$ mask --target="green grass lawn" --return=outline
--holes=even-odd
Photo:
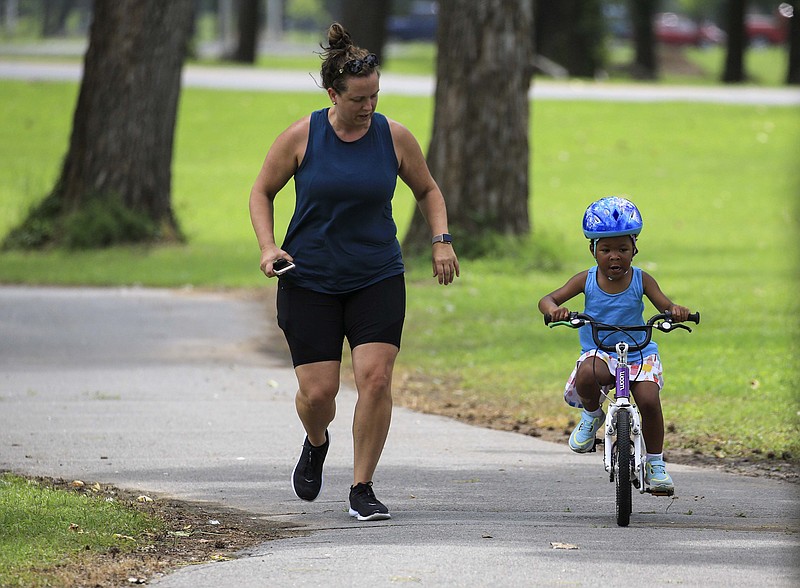
[[[669,85],[715,85],[720,83],[727,51],[723,45],[703,48],[692,47],[678,48],[659,48],[659,83]],[[788,53],[784,46],[750,47],[744,54],[744,67],[748,85],[784,87],[788,63]],[[609,50],[607,67],[611,81],[628,81],[629,77],[626,66],[630,65],[634,57],[633,48],[628,44],[611,45]]]
[[[532,107],[531,214],[535,235],[528,247],[500,252],[493,260],[462,260],[462,277],[453,287],[441,288],[430,279],[428,261],[409,259],[409,316],[397,370],[401,374],[420,374],[458,398],[542,426],[562,426],[577,413],[561,401],[561,389],[578,351],[575,332],[546,329],[536,308],[538,299],[593,262],[579,227],[587,203],[607,194],[627,194],[641,207],[645,222],[636,263],[654,275],[669,297],[702,313],[703,321],[692,334],[681,332],[659,337],[667,384],[663,395],[669,445],[720,455],[800,454],[797,393],[789,380],[797,349],[798,221],[800,118],[796,107],[739,106],[706,104],[537,101]],[[174,163],[174,205],[188,240],[186,245],[154,248],[119,248],[94,252],[0,253],[0,283],[240,287],[275,287],[258,272],[259,253],[249,222],[246,199],[270,142],[293,120],[326,104],[323,94],[212,91],[187,88],[182,97]],[[66,150],[77,89],[76,84],[0,82],[0,162],[0,235],[4,235],[53,186]],[[382,96],[379,110],[407,124],[426,148],[430,138],[433,104],[429,98]],[[407,226],[414,203],[404,186],[395,195],[395,214],[401,229]],[[291,185],[278,196],[278,228],[286,227],[293,205]]]
[[[114,501],[110,501],[101,496],[93,496],[91,490],[80,494],[52,488],[47,485],[4,473],[0,478],[0,586],[38,587],[64,585],[58,574],[58,564],[67,559],[77,559],[93,553],[116,552],[130,552],[147,544],[148,536],[164,532],[164,526],[159,520]]]

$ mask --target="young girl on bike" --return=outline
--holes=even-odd
[[[643,224],[639,210],[631,201],[620,197],[605,197],[591,204],[584,213],[583,230],[589,241],[589,249],[597,265],[572,277],[561,287],[542,298],[538,304],[540,312],[551,315],[553,321],[567,320],[570,311],[563,304],[583,292],[585,299],[585,313],[603,323],[623,325],[643,325],[644,295],[660,312],[671,311],[675,322],[685,321],[690,313],[688,308],[674,304],[661,290],[655,279],[639,268],[632,266],[632,261],[638,250],[636,246]],[[567,403],[582,410],[581,419],[569,437],[569,446],[574,452],[583,453],[593,450],[595,435],[605,420],[600,392],[606,393],[615,383],[616,354],[597,349],[588,324],[579,330],[582,353],[565,387],[564,398]],[[628,356],[631,367],[631,389],[642,419],[643,434],[648,453],[644,480],[652,489],[671,490],[674,482],[666,471],[663,454],[664,424],[659,392],[663,385],[662,370],[657,344],[651,341],[641,352]]]

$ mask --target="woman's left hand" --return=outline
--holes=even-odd
[[[447,243],[433,243],[432,260],[433,276],[438,278],[439,285],[447,285],[453,282],[455,278],[460,276],[460,270],[457,257],[451,244]]]

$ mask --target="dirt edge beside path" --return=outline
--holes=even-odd
[[[56,564],[39,568],[40,577],[48,579],[47,586],[110,588],[128,585],[146,584],[158,577],[185,566],[235,559],[247,550],[271,540],[303,535],[307,533],[289,525],[272,521],[254,514],[212,503],[192,502],[106,485],[96,482],[67,480],[58,478],[23,476],[47,488],[86,495],[103,500],[113,500],[127,507],[147,514],[161,521],[165,530],[133,538],[137,544],[134,550],[129,552],[114,548],[104,551],[82,551]]]

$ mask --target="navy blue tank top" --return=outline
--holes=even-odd
[[[405,272],[391,204],[397,180],[398,165],[388,121],[383,115],[374,112],[368,132],[355,142],[344,142],[337,136],[328,119],[328,108],[312,112],[307,146],[302,163],[294,175],[296,198],[295,208],[282,248],[293,256],[296,268],[280,278],[298,286],[320,292],[334,294],[350,292]]]

